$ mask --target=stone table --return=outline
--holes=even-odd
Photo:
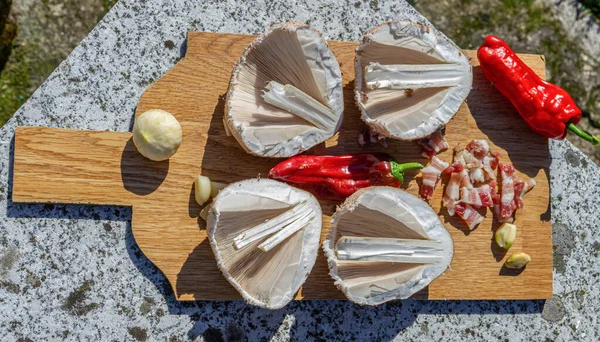
[[[200,338],[209,341],[232,340],[350,340],[442,340],[599,340],[600,289],[593,285],[599,282],[600,211],[600,173],[598,167],[568,142],[551,142],[551,178],[553,234],[555,247],[554,298],[547,301],[397,301],[377,307],[361,307],[345,301],[315,301],[293,302],[282,310],[269,311],[249,306],[241,301],[207,302],[177,302],[166,280],[137,248],[131,232],[130,208],[97,206],[16,204],[11,202],[11,161],[15,126],[34,125],[80,129],[129,131],[138,98],[149,85],[167,71],[181,58],[186,32],[192,30],[258,34],[272,24],[287,20],[311,23],[329,39],[358,40],[366,29],[385,20],[396,18],[423,20],[407,3],[400,1],[295,1],[258,1],[249,7],[247,1],[122,0],[58,68],[30,99],[0,131],[0,329],[4,340],[50,340],[184,340]]]

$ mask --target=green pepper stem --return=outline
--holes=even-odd
[[[405,163],[401,164],[395,161],[391,160],[390,161],[392,171],[391,172],[393,176],[397,178],[400,182],[404,182],[404,172],[408,170],[415,169],[422,169],[423,167],[424,166],[419,163],[413,162]]]
[[[572,133],[589,142],[596,146],[600,145],[600,139],[594,136],[587,132],[582,130],[574,124],[570,122],[567,126],[567,130]]]

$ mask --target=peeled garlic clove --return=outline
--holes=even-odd
[[[512,269],[520,269],[524,267],[531,261],[531,257],[527,254],[522,252],[518,252],[513,254],[508,257],[505,263],[505,267]]]
[[[171,114],[163,110],[155,109],[143,113],[135,119],[132,133],[134,145],[143,156],[154,161],[160,161],[167,160],[175,154],[179,147],[182,141],[182,130],[180,125],[176,118]]]
[[[267,157],[289,157],[309,149],[333,136],[341,124],[343,112],[342,77],[338,62],[319,32],[304,24],[288,22],[273,27],[256,39],[246,50],[234,68],[227,95],[224,122],[226,128],[247,152],[255,155]]]
[[[211,180],[211,192],[210,197],[216,197],[221,190],[225,188],[229,184],[217,182],[212,182]]]
[[[309,275],[316,260],[322,223],[322,213],[318,201],[309,193],[292,187],[287,184],[267,179],[252,179],[231,184],[220,192],[211,205],[207,220],[207,234],[218,265],[224,276],[249,303],[269,309],[278,309],[287,304],[294,296]]]
[[[210,179],[206,176],[198,175],[195,182],[195,199],[198,204],[202,205],[207,202],[211,195],[212,187]]]
[[[361,118],[376,134],[402,140],[413,140],[428,136],[449,122],[469,94],[472,83],[472,68],[467,58],[452,41],[425,24],[406,21],[391,21],[375,28],[367,33],[357,51],[355,62],[356,81],[355,86],[355,100],[362,114]]]
[[[506,249],[509,249],[513,244],[516,238],[517,227],[513,224],[509,223],[504,223],[495,233],[495,240],[499,247]]]
[[[389,187],[372,187],[360,190],[347,199],[338,209],[333,217],[331,230],[323,243],[323,249],[327,257],[331,276],[335,279],[335,284],[350,300],[360,304],[377,305],[395,299],[407,298],[424,288],[447,269],[453,257],[453,244],[450,236],[434,211],[422,200],[402,190]]]

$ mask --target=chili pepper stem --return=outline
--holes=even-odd
[[[594,136],[587,132],[582,130],[574,124],[570,122],[567,126],[567,130],[572,133],[589,142],[596,146],[600,145],[600,139]]]
[[[419,163],[413,162],[405,163],[401,164],[395,161],[391,160],[390,161],[392,171],[391,172],[393,176],[397,178],[400,182],[404,182],[404,172],[408,170],[415,169],[422,169],[423,167],[424,166]]]

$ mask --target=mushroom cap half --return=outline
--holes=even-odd
[[[308,192],[294,188],[284,183],[266,179],[252,179],[231,184],[219,192],[208,211],[207,228],[208,237],[218,265],[224,276],[250,304],[270,309],[277,309],[286,305],[294,296],[308,276],[316,260],[322,224],[322,214],[318,201]],[[277,234],[267,235],[241,248],[235,248],[235,237],[243,236],[252,228],[264,223],[272,222],[299,204],[304,206],[306,225],[266,252],[258,248],[267,240]]]
[[[335,284],[350,300],[359,304],[376,305],[395,299],[405,299],[424,288],[447,269],[453,257],[453,241],[437,215],[424,201],[402,190],[389,187],[370,187],[357,192],[347,199],[334,215],[331,229],[322,247],[327,257],[331,276],[335,279]]]
[[[227,95],[224,122],[227,128],[246,151],[257,156],[272,157],[289,157],[300,153],[333,136],[342,122],[343,110],[342,76],[339,64],[333,53],[319,32],[307,25],[289,22],[272,27],[260,36],[247,48],[234,68]],[[319,126],[298,115],[266,101],[265,94],[269,92],[265,88],[274,82],[282,86],[291,86],[294,90],[302,92],[310,103],[291,103],[292,108],[299,108],[309,115],[315,115],[314,105],[324,106],[331,116],[326,126]],[[297,100],[302,98],[289,93],[287,99]]]
[[[378,26],[367,33],[357,50],[355,61],[356,80],[355,85],[355,100],[361,112],[361,117],[377,134],[401,140],[413,140],[428,136],[449,122],[469,94],[472,83],[472,68],[469,61],[462,51],[449,39],[439,33],[433,28],[424,24],[406,21],[391,21]],[[369,74],[366,70],[370,65],[375,72],[370,73],[372,82],[369,86],[364,78]]]

